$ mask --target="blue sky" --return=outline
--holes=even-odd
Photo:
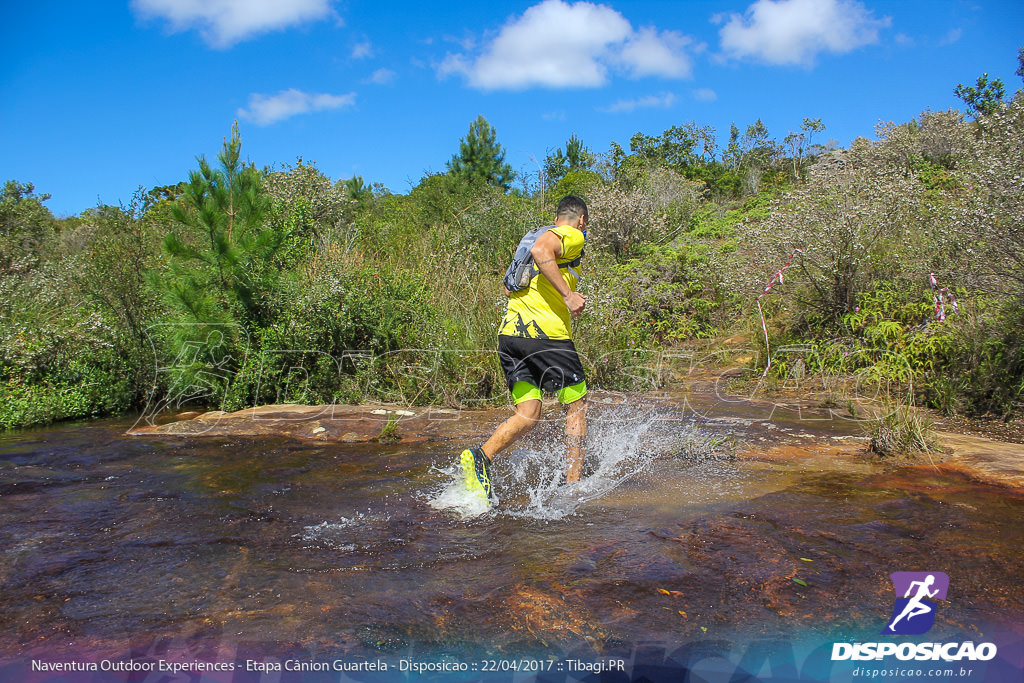
[[[1010,93],[1023,86],[1015,73],[1017,48],[1024,45],[1024,1],[712,0],[589,3],[558,0],[511,2],[382,3],[360,0],[133,0],[122,2],[4,3],[0,25],[0,180],[17,179],[53,196],[46,205],[59,216],[72,215],[98,204],[127,201],[135,189],[185,180],[199,154],[215,157],[234,120],[239,120],[244,155],[259,166],[285,166],[302,156],[335,180],[357,174],[404,194],[428,172],[442,171],[477,114],[491,121],[515,171],[534,177],[543,158],[575,134],[597,153],[616,141],[625,148],[636,131],[652,135],[691,120],[715,127],[723,144],[733,121],[742,129],[759,117],[778,141],[799,128],[804,117],[821,118],[827,129],[814,142],[833,140],[844,146],[858,136],[872,136],[878,120],[907,121],[923,111],[962,106],[952,93],[957,83],[972,83],[984,72],[1003,79]]]

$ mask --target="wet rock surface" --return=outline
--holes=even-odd
[[[939,432],[940,443],[949,451],[950,456],[940,467],[949,471],[955,471],[983,481],[1024,490],[1024,444],[1005,442],[974,435]]]
[[[630,656],[639,643],[676,644],[710,639],[876,637],[893,605],[891,571],[946,571],[957,591],[941,609],[932,635],[937,639],[1024,631],[1023,585],[1024,495],[1014,482],[1015,449],[972,440],[956,441],[944,462],[885,462],[865,456],[867,441],[856,424],[823,411],[690,393],[630,396],[595,393],[587,453],[597,455],[596,472],[609,471],[597,493],[572,498],[545,487],[563,464],[560,407],[546,406],[545,421],[523,445],[495,463],[492,475],[501,500],[492,511],[468,519],[436,503],[458,481],[453,455],[467,440],[479,440],[508,415],[505,409],[434,414],[422,408],[277,406],[141,426],[112,422],[42,430],[2,440],[0,528],[0,654],[23,656],[88,651],[111,656],[179,648],[221,659],[244,656],[242,642],[263,656],[376,658],[412,652],[464,660],[482,656]]]
[[[177,419],[161,424],[139,423],[126,432],[133,436],[170,436],[247,437],[274,436],[330,442],[364,443],[378,441],[397,443],[419,443],[450,434],[455,423],[467,424],[475,418],[479,419],[487,411],[464,411],[442,408],[408,408],[399,406],[371,404],[358,406],[281,404],[254,407],[233,412],[211,411],[186,415],[185,419]]]
[[[249,437],[272,436],[331,443],[400,443],[409,444],[466,439],[475,444],[509,415],[506,409],[466,410],[374,404],[356,406],[283,404],[254,407],[232,412],[216,411],[184,413],[163,424],[138,423],[126,432],[133,436],[222,437]],[[866,452],[868,440],[855,421],[841,419],[834,411],[817,409],[794,402],[774,403],[737,397],[719,398],[710,385],[696,384],[685,393],[661,393],[628,398],[620,394],[596,393],[590,398],[597,410],[629,401],[642,403],[652,410],[665,409],[678,410],[703,423],[737,428],[740,434],[736,441],[738,452],[746,457],[787,460],[815,453],[856,454]],[[936,432],[943,451],[918,459],[920,467],[937,467],[993,484],[1024,489],[1024,445],[972,433]],[[548,403],[545,410],[546,419],[559,420],[559,406]]]

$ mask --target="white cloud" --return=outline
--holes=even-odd
[[[355,45],[352,50],[351,57],[353,59],[361,59],[373,56],[373,48],[371,42],[362,42]]]
[[[713,90],[706,88],[702,88],[693,91],[693,95],[696,100],[706,102],[711,102],[717,100],[717,93]]]
[[[773,64],[813,65],[818,54],[825,52],[840,54],[849,52],[861,46],[878,42],[878,30],[891,25],[891,18],[875,18],[870,10],[856,0],[756,0],[743,15],[732,13],[719,32],[724,55],[734,58],[752,58]],[[719,14],[716,19],[723,22],[723,17]]]
[[[369,77],[369,82],[378,85],[387,85],[393,82],[396,77],[396,73],[390,69],[384,68],[379,68]]]
[[[691,41],[677,32],[659,32],[653,28],[635,30],[627,19],[611,7],[584,2],[568,3],[561,0],[544,0],[506,23],[494,38],[476,54],[451,54],[437,67],[440,76],[462,75],[470,86],[484,90],[510,89],[516,90],[534,87],[562,88],[569,87],[599,87],[608,83],[610,69],[620,70],[634,78],[657,76],[673,78],[688,77],[691,72],[691,61],[684,49]]]
[[[666,31],[659,35],[655,29],[650,27],[642,29],[627,40],[620,53],[622,63],[634,77],[659,76],[678,78],[688,77],[691,73],[691,64],[683,49],[693,41],[678,32]]]
[[[631,100],[620,100],[613,104],[599,110],[608,113],[627,113],[644,108],[671,108],[675,102],[676,98],[674,94],[669,92],[658,95],[650,95],[643,98]]]
[[[941,40],[939,44],[943,46],[952,44],[958,42],[962,36],[962,29],[958,28],[950,30]]]
[[[198,30],[205,41],[211,46],[217,48],[226,48],[258,34],[325,18],[332,15],[331,0],[291,0],[284,2],[277,0],[132,0],[132,7],[137,14],[147,19],[166,19],[172,31]]]
[[[238,109],[237,115],[258,125],[265,126],[303,113],[349,107],[354,105],[356,94],[352,93],[340,95],[306,93],[295,89],[288,89],[271,96],[255,93],[250,95],[247,109]]]
[[[894,40],[897,45],[901,47],[913,47],[916,43],[915,39],[908,35],[904,33],[900,32],[894,36]]]
[[[477,37],[467,34],[460,38],[452,35],[445,35],[442,39],[444,42],[456,44],[463,50],[469,51],[475,49],[477,45]],[[432,44],[432,40],[427,43]]]

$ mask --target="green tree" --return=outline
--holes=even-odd
[[[974,238],[974,248],[982,254],[976,270],[992,275],[990,289],[1014,296],[1017,308],[1024,302],[1024,195],[1021,191],[1020,170],[1024,162],[1024,99],[1018,98],[985,122],[985,135],[979,139],[974,162],[965,170],[966,180],[972,190],[967,196],[964,204],[954,216],[953,228],[967,227]]]
[[[103,205],[83,213],[83,218],[88,218],[93,229],[89,245],[72,277],[78,291],[93,302],[112,324],[111,335],[114,354],[123,364],[134,403],[142,402],[152,380],[150,345],[146,330],[159,313],[154,289],[147,286],[146,273],[153,265],[159,251],[159,240],[154,234],[154,227],[146,217],[143,208],[150,198],[140,187],[128,205],[115,206]]]
[[[1005,95],[1005,88],[1003,82],[998,77],[990,81],[987,72],[978,78],[974,87],[958,84],[954,90],[954,94],[966,104],[968,112],[976,119],[984,115],[990,115],[999,109],[1003,104],[1003,99]]]
[[[638,132],[630,138],[630,149],[631,153],[637,156],[650,161],[658,161],[663,159],[661,138],[657,136],[649,136],[641,132]]]
[[[39,249],[43,241],[54,231],[54,219],[52,214],[43,204],[51,195],[35,193],[35,187],[30,183],[24,184],[14,180],[8,180],[4,185],[0,195],[0,276],[13,271],[25,271],[37,262]]]
[[[661,138],[662,157],[667,165],[681,171],[694,165],[698,158],[694,151],[697,144],[695,123],[692,122],[683,126],[673,126],[665,130]]]
[[[358,209],[364,209],[374,198],[373,188],[365,184],[364,177],[355,174],[352,178],[342,181],[348,196]]]
[[[168,272],[162,283],[175,307],[183,311],[195,322],[230,322],[239,317],[245,322],[262,322],[266,317],[265,296],[277,274],[272,258],[284,242],[282,234],[266,226],[264,219],[270,208],[270,200],[263,187],[263,174],[251,164],[242,164],[240,153],[241,142],[236,122],[218,157],[221,167],[215,170],[204,157],[198,157],[199,169],[190,173],[189,181],[171,213],[178,225],[164,237],[164,249],[171,258]]]
[[[175,185],[156,186],[152,188],[146,193],[145,200],[144,209],[156,204],[161,201],[176,201],[184,191],[186,184],[183,180]]]
[[[735,123],[731,123],[729,139],[725,152],[723,154],[723,161],[730,169],[734,170],[738,169],[742,162],[742,153],[740,147],[740,132]]]
[[[804,118],[800,127],[801,133],[789,133],[784,140],[785,147],[789,147],[792,165],[793,178],[798,179],[805,154],[810,154],[812,149],[811,141],[814,133],[825,131],[825,127],[820,118],[815,119]]]
[[[601,166],[602,172],[605,180],[610,181],[617,181],[621,167],[627,157],[627,154],[619,143],[612,141],[609,146],[609,150],[604,156],[604,160]]]
[[[771,137],[767,128],[761,120],[757,119],[754,123],[748,126],[741,140],[741,148],[744,154],[744,164],[762,169],[767,169],[778,154],[778,146]]]
[[[792,175],[794,179],[799,179],[799,168],[803,153],[804,147],[807,137],[804,133],[796,133],[790,132],[784,139],[784,145],[789,148],[792,167]]]
[[[812,140],[815,133],[823,132],[826,128],[821,119],[819,118],[814,119],[807,117],[802,120],[801,129],[807,136],[807,149],[812,151],[813,147]]]
[[[471,123],[467,136],[460,140],[459,151],[447,164],[448,169],[452,174],[472,183],[482,183],[508,190],[515,175],[510,165],[505,162],[505,149],[497,142],[495,130],[482,115]]]
[[[597,159],[574,133],[567,142],[564,154],[561,147],[546,157],[544,163],[544,171],[549,182],[556,183],[569,173],[577,171],[590,170]]]

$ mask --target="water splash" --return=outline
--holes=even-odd
[[[475,493],[471,493],[465,488],[461,465],[454,465],[443,469],[434,468],[441,476],[445,483],[442,489],[429,495],[427,501],[429,505],[435,509],[447,511],[455,514],[462,519],[470,519],[479,517],[489,512],[492,508]],[[501,501],[496,496],[493,502],[496,506]]]
[[[579,482],[565,484],[565,448],[561,421],[553,420],[539,427],[508,454],[497,458],[491,472],[497,498],[492,514],[543,520],[558,520],[573,514],[583,505],[597,500],[630,481],[640,481],[647,475],[655,475],[665,461],[682,461],[699,469],[728,456],[728,438],[698,426],[691,420],[669,410],[642,406],[619,405],[612,408],[596,407],[589,421],[584,470]],[[437,470],[445,483],[441,489],[428,495],[429,504],[436,509],[452,511],[464,519],[476,517],[489,511],[479,499],[466,492],[461,482],[461,467],[457,466]],[[711,468],[707,475],[719,478],[723,473]]]

